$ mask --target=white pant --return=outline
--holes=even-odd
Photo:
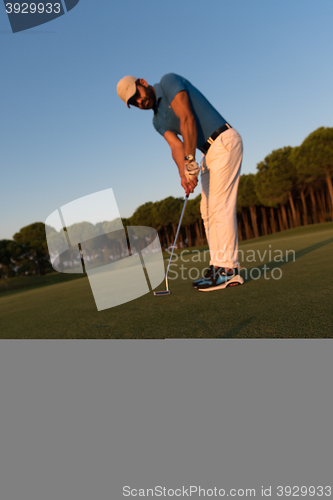
[[[231,268],[238,266],[238,238],[236,210],[237,200],[237,195],[243,151],[242,139],[235,129],[230,128],[217,137],[202,160],[201,165],[201,184],[202,196],[200,208],[210,251],[210,265]]]

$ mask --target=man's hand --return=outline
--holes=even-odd
[[[185,169],[184,176],[181,177],[181,184],[185,190],[187,196],[190,192],[192,193],[198,182],[198,176],[200,172],[200,169],[196,161],[192,161],[189,163],[185,164]],[[185,181],[184,183],[184,179],[185,177]]]
[[[189,163],[185,164],[185,175],[188,181],[189,181],[195,178],[197,179],[198,176],[200,172],[200,169],[198,164],[196,161],[192,161]]]
[[[189,180],[189,182],[184,174],[181,178],[181,184],[185,191],[187,197],[191,192],[192,194],[194,190],[198,183],[197,177],[195,177],[192,179]]]
[[[164,137],[168,143],[171,149],[172,156],[178,168],[181,180],[181,184],[185,191],[187,196],[189,193],[193,193],[194,188],[198,185],[198,180],[196,175],[193,176],[193,179],[187,180],[185,173],[185,167],[184,156],[185,158],[184,150],[184,146],[182,142],[175,133],[170,131],[165,131]],[[190,162],[197,164],[196,162]]]

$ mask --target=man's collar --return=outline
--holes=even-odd
[[[156,107],[154,109],[154,113],[156,113],[159,105],[159,102],[162,97],[162,93],[161,88],[159,83],[155,83],[157,84],[154,84],[154,87],[156,95]]]

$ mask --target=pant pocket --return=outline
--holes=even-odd
[[[238,133],[235,129],[230,129],[220,134],[219,138],[222,146],[229,152],[238,145],[241,140],[242,140],[239,134]]]

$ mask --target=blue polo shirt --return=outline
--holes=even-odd
[[[160,82],[154,85],[156,93],[156,108],[154,111],[153,124],[156,130],[163,136],[167,130],[173,132],[177,135],[181,135],[180,130],[180,120],[175,114],[171,107],[171,103],[176,94],[184,90],[186,91],[190,100],[198,131],[197,148],[200,149],[215,130],[223,126],[227,122],[209,102],[189,81],[182,77],[173,73],[168,73],[161,78]]]

